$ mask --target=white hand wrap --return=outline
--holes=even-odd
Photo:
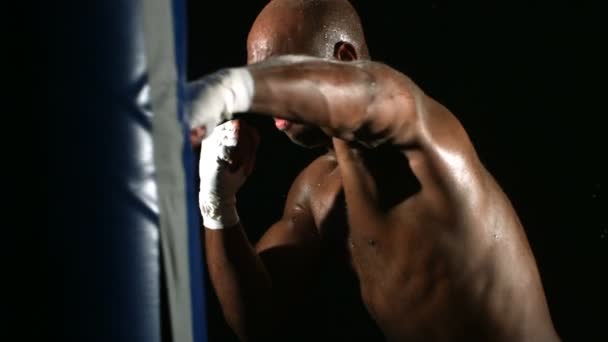
[[[242,167],[233,172],[228,169],[229,165],[232,161],[231,156],[235,149],[238,141],[238,133],[232,120],[218,126],[209,137],[203,140],[201,147],[201,153],[199,163],[200,186],[199,199],[199,204],[205,227],[211,229],[220,229],[236,225],[239,221],[236,205],[236,193],[247,178]]]
[[[190,102],[189,119],[189,125],[191,130],[202,126],[207,129],[208,135],[218,124],[231,119],[234,113],[245,112],[250,108],[254,92],[254,81],[250,72],[244,67],[242,68],[232,68],[222,69],[199,80],[189,83]]]

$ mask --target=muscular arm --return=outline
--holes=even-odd
[[[419,133],[417,126],[419,117],[424,111],[423,105],[426,97],[406,76],[383,64],[370,61],[342,62],[306,57],[285,56],[273,58],[263,62],[249,66],[255,85],[251,109],[256,112],[295,121],[303,122],[322,127],[331,135],[350,141],[356,141],[365,145],[374,146],[387,142],[400,146],[414,143]]]
[[[305,177],[300,176],[291,188],[284,210],[283,218],[269,229],[255,249],[249,242],[241,224],[222,230],[205,229],[206,252],[211,280],[228,323],[241,340],[263,340],[274,339],[282,335],[281,329],[285,327],[291,317],[289,309],[298,310],[298,299],[304,298],[301,293],[306,293],[309,280],[318,260],[319,242],[311,215],[305,202],[306,193],[302,191]]]
[[[418,168],[414,172],[421,182],[426,182],[425,177],[440,175],[464,174],[461,165],[470,164],[479,165],[478,158],[466,132],[456,117],[445,107],[427,95],[405,75],[384,64],[367,60],[347,62],[299,56],[281,56],[268,59],[263,62],[247,66],[255,83],[251,107],[254,112],[320,126],[329,135],[368,147],[376,147],[385,143],[396,147],[406,153],[411,160],[418,159]],[[433,183],[440,184],[446,189],[455,190],[442,179],[434,178]],[[347,146],[342,141],[333,147]]]
[[[271,283],[270,278],[265,268],[249,243],[240,222],[237,226],[219,230],[205,229],[205,248],[208,267],[212,284],[220,302],[226,320],[231,327],[241,340],[247,340],[246,336],[260,336],[265,337],[271,329],[269,325],[272,320],[272,313],[270,301],[271,295]]]
[[[233,114],[251,111],[260,114],[318,126],[328,134],[346,141],[372,147],[387,143],[402,149],[419,146],[420,144],[437,145],[435,139],[443,139],[442,146],[452,146],[454,142],[468,142],[468,138],[458,120],[443,106],[429,97],[406,76],[384,64],[367,60],[346,62],[299,55],[285,55],[267,59],[263,61],[240,68],[223,69],[190,84],[192,98],[189,113],[189,125],[193,131],[204,126],[208,131],[220,123],[233,118]],[[472,153],[470,146],[464,146],[467,153]]]

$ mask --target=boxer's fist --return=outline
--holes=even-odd
[[[195,128],[190,130],[189,135],[189,139],[192,146],[192,147],[197,148],[201,146],[202,141],[206,136],[206,128],[204,127],[197,127]]]
[[[188,122],[191,132],[191,139],[195,146],[203,134],[211,134],[214,128],[221,123],[231,119],[234,113],[245,112],[249,110],[253,96],[254,86],[254,81],[249,71],[245,68],[229,68],[220,70],[188,84]],[[193,133],[196,137],[192,137]]]
[[[259,137],[255,129],[240,121],[236,120],[226,122],[218,126],[207,138],[202,141],[199,162],[200,190],[199,195],[199,204],[205,228],[219,229],[235,225],[239,220],[236,210],[236,194],[252,170],[255,162],[255,151],[259,142]]]

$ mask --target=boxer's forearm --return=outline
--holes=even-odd
[[[276,321],[271,290],[271,281],[263,264],[249,242],[240,223],[237,226],[219,230],[205,229],[205,250],[210,277],[227,322],[241,340],[259,340],[268,338],[274,329],[273,325]]]
[[[416,137],[417,119],[424,94],[415,87],[407,77],[384,65],[370,61],[352,62],[333,62],[317,59],[296,62],[278,63],[272,59],[249,67],[255,86],[254,95],[251,104],[251,110],[258,113],[311,124],[322,127],[331,134],[346,140],[357,141],[374,146],[387,141],[397,145],[410,144]]]

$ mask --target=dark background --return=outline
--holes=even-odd
[[[563,340],[606,340],[608,315],[606,308],[608,290],[606,256],[608,244],[607,196],[606,139],[605,121],[607,91],[603,53],[608,37],[600,10],[584,2],[550,1],[458,2],[417,0],[392,2],[376,1],[352,1],[362,20],[372,58],[384,62],[408,75],[426,92],[452,110],[467,130],[482,161],[499,182],[512,201],[524,225],[539,267],[555,326]],[[239,212],[252,240],[256,240],[280,215],[290,183],[304,167],[323,151],[299,148],[274,129],[270,120],[260,120],[262,139],[255,170],[239,195]],[[246,39],[249,28],[266,2],[261,0],[209,2],[189,0],[189,78],[195,78],[222,67],[242,65],[246,62]],[[210,340],[228,340],[229,335],[212,293],[208,292]]]

